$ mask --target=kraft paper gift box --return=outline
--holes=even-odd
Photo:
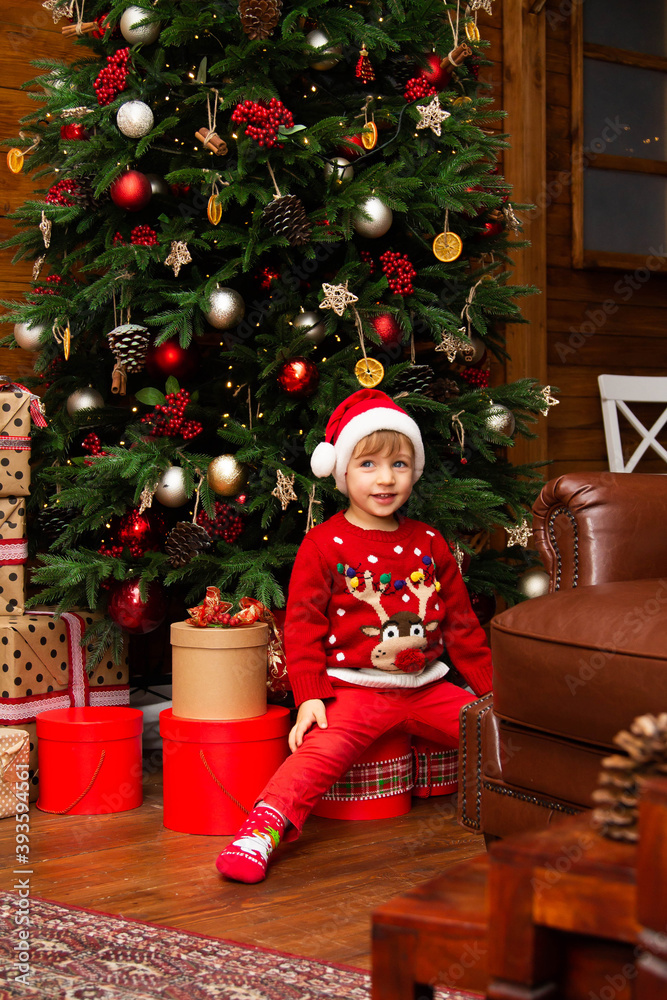
[[[0,729],[0,818],[15,816],[19,811],[26,812],[29,791],[27,776],[29,761],[29,736],[25,731],[18,729]]]
[[[0,392],[0,496],[28,495],[30,487],[31,407],[33,397],[30,393],[10,385]]]
[[[86,658],[89,648],[80,644],[86,628],[100,616],[90,612],[66,612],[58,619],[52,610],[37,610],[23,616],[0,618],[0,724],[11,725],[34,722],[37,715],[45,710],[93,705],[129,705],[129,671],[126,654],[117,664],[108,650],[88,677]]]
[[[0,616],[22,614],[24,607],[24,564],[27,558],[27,543],[25,523],[26,509],[25,497],[12,495],[0,498]],[[4,395],[0,393],[0,403],[4,399]]]
[[[25,732],[28,737],[29,756],[28,757],[28,769],[29,801],[32,802],[36,801],[38,796],[38,763],[37,740],[37,730],[36,723],[27,723],[19,726],[4,726],[0,725],[0,745],[5,733],[10,730],[15,732],[18,730]]]

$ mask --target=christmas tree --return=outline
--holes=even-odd
[[[112,630],[147,631],[164,617],[167,595],[181,609],[201,601],[207,586],[217,586],[232,601],[247,595],[281,609],[296,549],[308,528],[343,506],[332,480],[315,480],[308,460],[339,400],[362,386],[378,386],[400,402],[423,428],[428,462],[406,513],[437,525],[456,551],[472,596],[517,599],[516,574],[530,563],[525,524],[541,480],[536,468],[512,466],[506,449],[550,406],[549,388],[530,380],[490,386],[490,358],[504,359],[503,321],[520,322],[517,298],[534,290],[511,284],[511,254],[521,247],[520,227],[498,161],[506,142],[478,72],[486,62],[476,14],[491,1],[375,0],[231,0],[227,3],[157,0],[146,7],[96,0],[75,7],[67,0],[47,0],[72,40],[73,62],[40,61],[29,88],[37,109],[21,122],[24,138],[11,141],[10,168],[32,170],[37,194],[16,212],[15,259],[34,259],[34,287],[23,302],[7,303],[15,331],[4,343],[35,350],[35,375],[49,424],[35,433],[31,541],[39,565],[33,573],[39,601],[104,610],[110,620],[97,626],[100,645]],[[499,526],[510,530],[508,551],[482,544]]]

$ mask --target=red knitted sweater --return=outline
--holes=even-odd
[[[288,674],[297,705],[306,699],[334,697],[334,685],[351,682],[328,674],[360,669],[359,681],[374,687],[406,686],[405,674],[416,675],[410,686],[419,686],[419,675],[425,672],[424,683],[429,683],[429,665],[443,656],[456,667],[478,696],[491,690],[492,664],[485,635],[471,607],[468,593],[453,555],[441,534],[423,522],[401,517],[397,531],[363,529],[348,522],[342,512],[310,530],[297,552],[290,582],[284,635]]]

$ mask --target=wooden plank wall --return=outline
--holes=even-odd
[[[19,86],[41,72],[30,65],[31,60],[45,58],[69,60],[74,52],[73,44],[62,37],[60,27],[67,22],[63,20],[56,27],[50,12],[43,9],[39,0],[30,0],[22,3],[17,0],[4,0],[0,7],[0,138],[18,137],[20,118],[35,108],[35,103]],[[27,174],[12,175],[6,164],[6,147],[0,154],[0,241],[15,233],[13,222],[6,217],[33,194],[33,182]],[[0,299],[19,300],[30,285],[32,265],[24,261],[12,266],[13,251],[0,249]],[[28,374],[32,372],[32,353],[0,347],[0,373],[20,382]],[[3,324],[0,330],[4,336],[11,329]]]
[[[553,461],[548,477],[576,471],[604,470],[608,468],[597,381],[598,374],[664,375],[667,371],[667,351],[664,346],[667,317],[667,276],[654,272],[644,281],[645,274],[634,275],[633,270],[575,269],[572,265],[572,210],[571,158],[572,150],[571,65],[572,53],[570,16],[565,13],[576,5],[550,0],[543,14],[547,19],[547,187],[538,210],[547,212],[548,381],[559,388],[560,405],[551,409],[549,417],[549,454]],[[664,464],[657,460],[643,463],[637,471],[664,472]],[[653,421],[660,410],[645,406],[637,411],[645,421]],[[629,433],[624,439],[633,448],[639,439]],[[607,313],[601,307],[608,302]]]

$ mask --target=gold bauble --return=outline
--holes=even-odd
[[[548,573],[540,567],[536,566],[527,570],[519,577],[517,585],[519,592],[527,598],[531,599],[549,594],[549,586],[550,578]]]
[[[212,460],[207,468],[207,480],[210,487],[216,494],[224,496],[233,496],[240,492],[246,484],[247,478],[247,471],[245,466],[237,460],[235,455],[229,454],[223,454]]]

